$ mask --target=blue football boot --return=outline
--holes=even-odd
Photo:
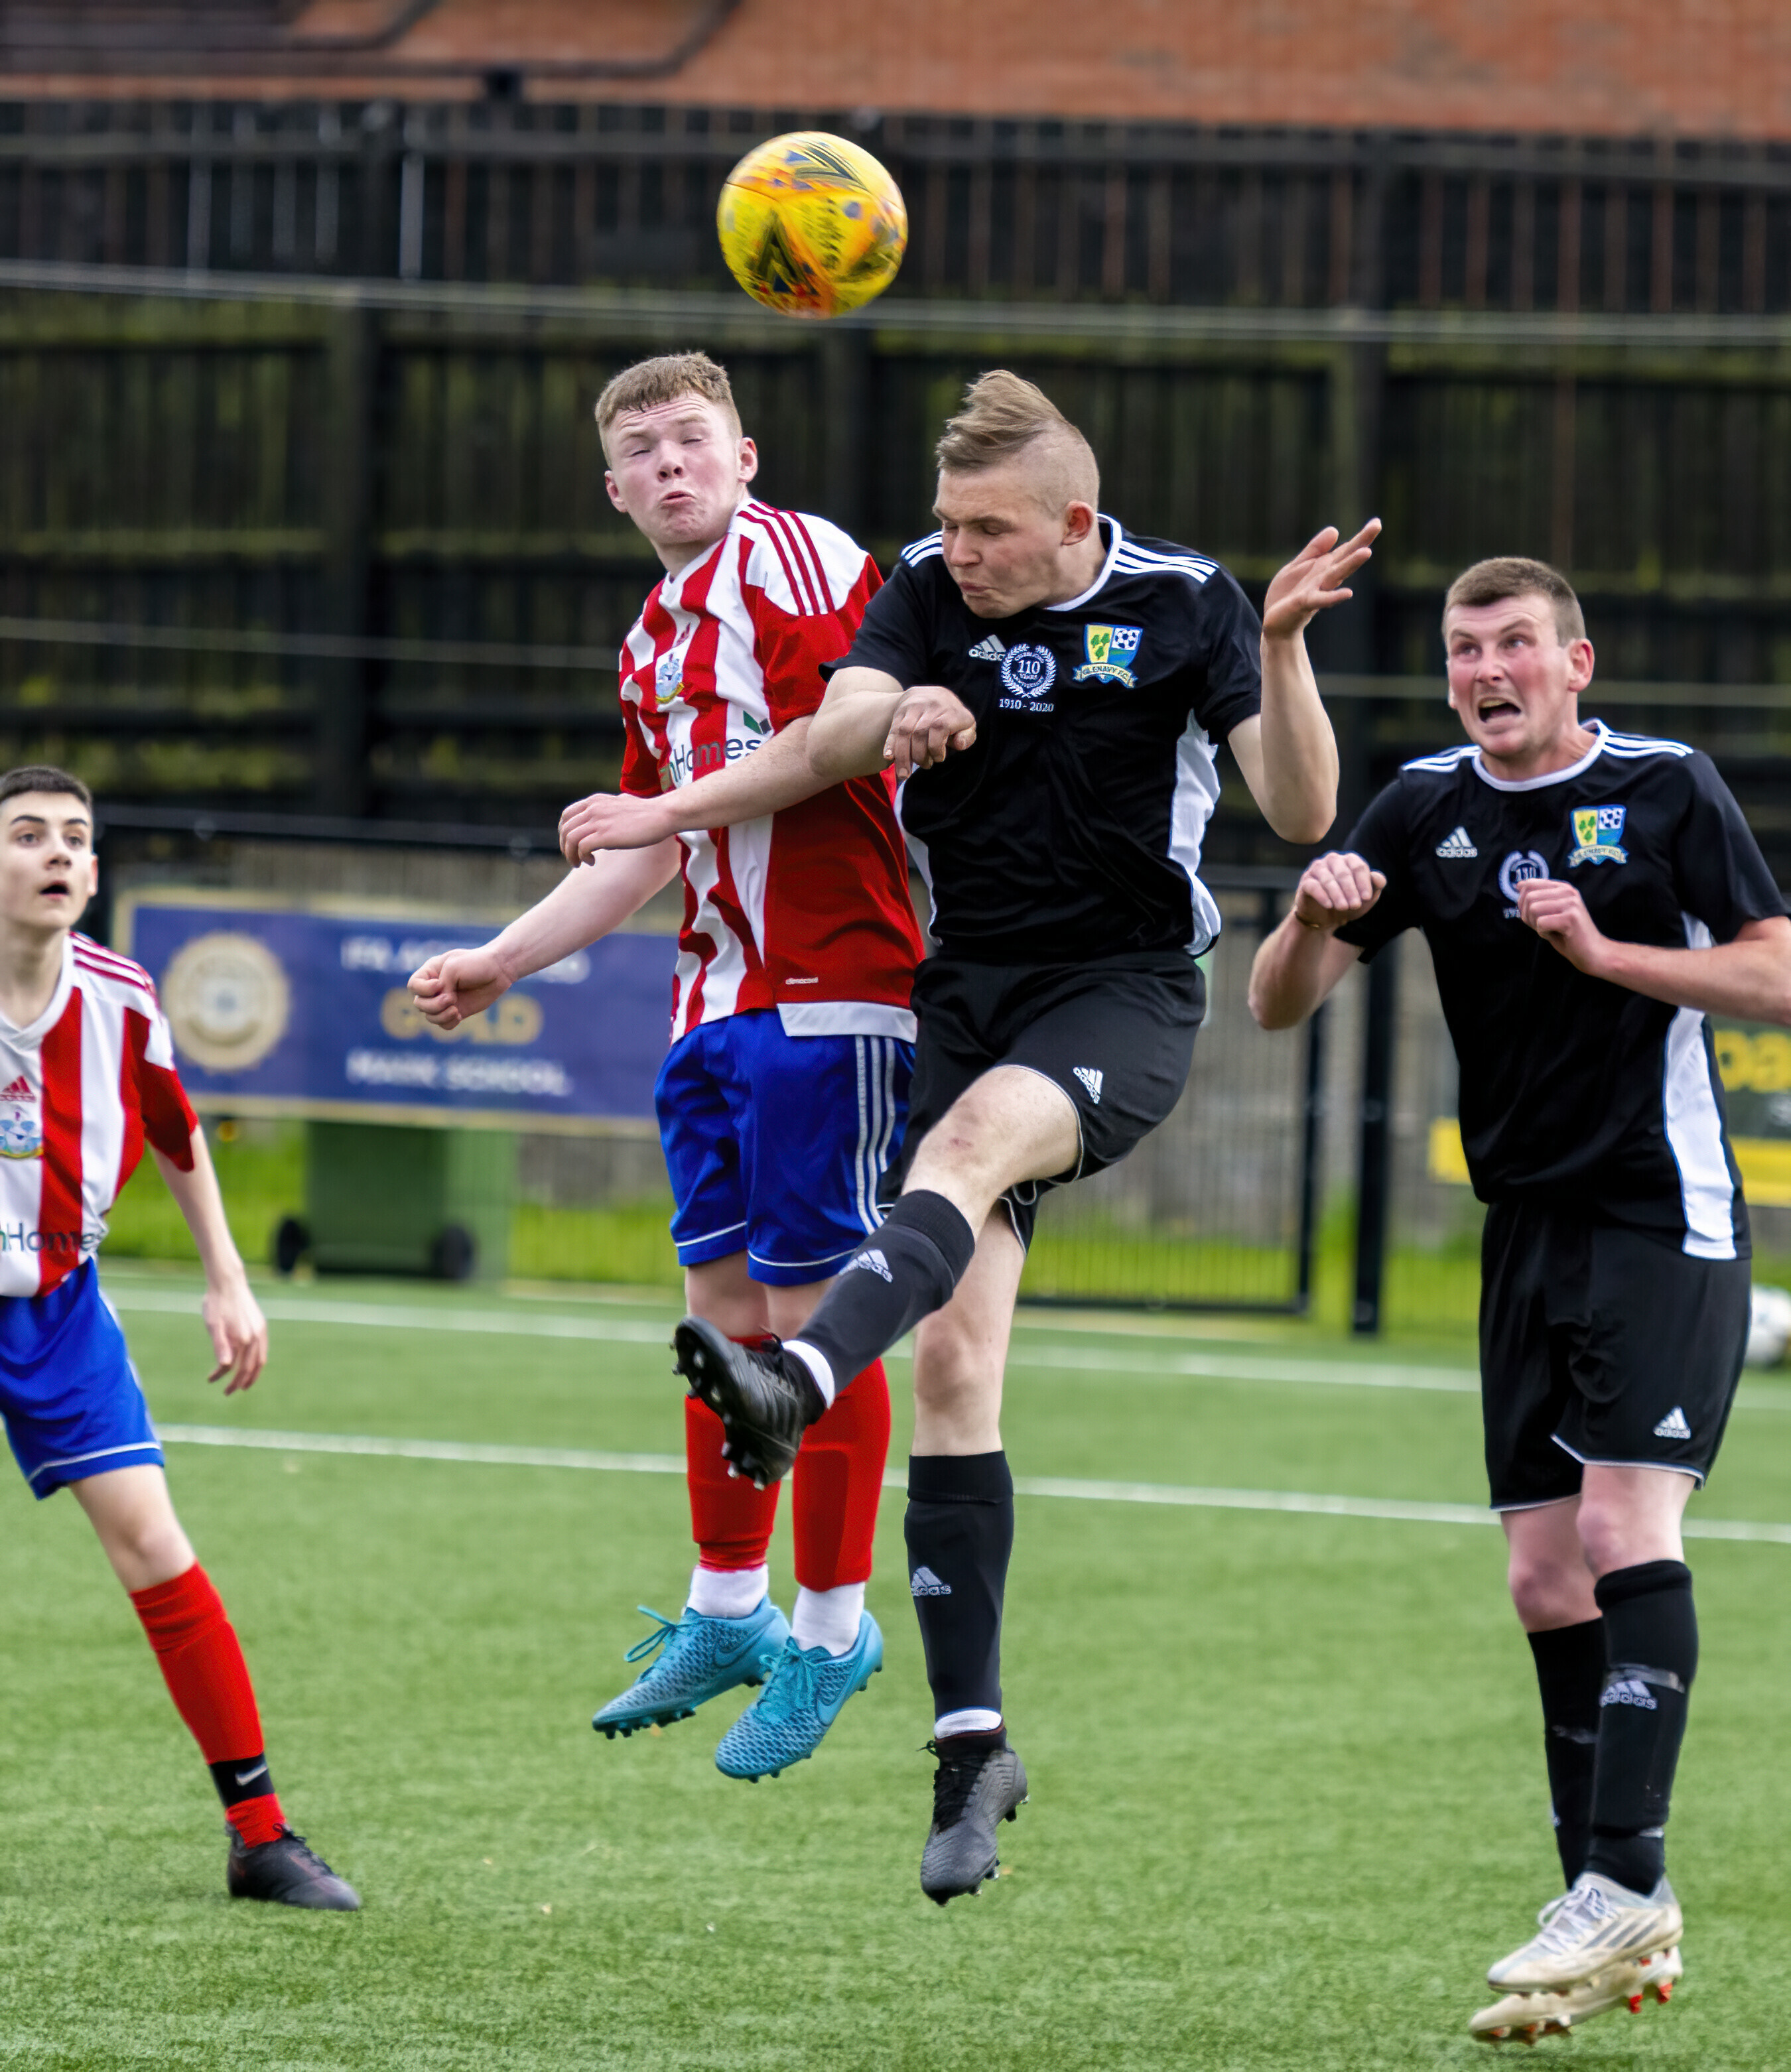
[[[701,1704],[739,1685],[757,1686],[774,1673],[790,1634],[787,1620],[767,1596],[752,1613],[740,1619],[709,1617],[687,1608],[676,1622],[642,1606],[636,1609],[658,1622],[656,1630],[626,1652],[624,1659],[632,1663],[658,1655],[628,1688],[594,1715],[592,1726],[609,1738],[690,1716]]]
[[[761,1694],[731,1725],[717,1749],[716,1766],[727,1775],[755,1782],[813,1755],[850,1695],[867,1688],[871,1676],[883,1667],[883,1640],[873,1617],[862,1614],[855,1644],[844,1656],[833,1657],[821,1646],[804,1650],[790,1637]]]

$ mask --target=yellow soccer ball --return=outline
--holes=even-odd
[[[735,167],[722,189],[717,228],[723,257],[737,282],[759,302],[788,315],[826,318],[857,309],[884,290],[899,269],[907,238],[907,212],[897,185],[879,161],[858,145],[825,132],[795,132],[755,146]]]

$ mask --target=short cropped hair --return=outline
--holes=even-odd
[[[599,394],[594,414],[607,452],[610,430],[619,414],[648,409],[693,395],[714,404],[723,410],[735,437],[741,435],[741,423],[727,371],[701,351],[664,355],[636,363],[613,376]]]
[[[1558,640],[1562,645],[1587,637],[1583,614],[1576,594],[1564,577],[1545,561],[1520,557],[1501,557],[1482,560],[1456,577],[1446,594],[1443,614],[1446,626],[1448,611],[1455,606],[1477,607],[1528,594],[1541,594],[1549,599]]]
[[[1088,440],[1036,385],[1003,368],[983,373],[966,388],[961,410],[948,421],[936,449],[938,467],[946,473],[970,473],[988,469],[1035,447],[1051,462],[1047,500],[1058,510],[1077,500],[1097,504],[1099,494],[1099,470]]]
[[[78,799],[91,815],[93,807],[93,796],[88,787],[78,779],[54,765],[20,765],[0,776],[0,805],[16,796],[27,794],[66,794]]]

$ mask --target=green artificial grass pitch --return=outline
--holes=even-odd
[[[243,1636],[288,1815],[366,1900],[360,1916],[305,1915],[225,1901],[222,1815],[129,1608],[69,1498],[35,1505],[14,1478],[2,1497],[0,2066],[566,2070],[567,2067],[974,2069],[1431,2067],[1491,2062],[1465,2032],[1486,1963],[1519,1942],[1556,1880],[1530,1658],[1502,1593],[1502,1541],[1493,1527],[1023,1496],[1006,1626],[1007,1704],[1033,1797],[1002,1839],[1006,1875],[942,1912],[921,1898],[916,1874],[930,1805],[929,1712],[902,1556],[900,1492],[886,1496],[871,1605],[885,1630],[889,1667],[845,1712],[816,1760],[755,1787],[723,1779],[710,1758],[738,1697],[659,1733],[605,1743],[587,1717],[625,1682],[641,1602],[676,1614],[692,1554],[676,1474],[171,1443],[176,1503]],[[174,1314],[197,1283],[119,1265],[109,1279],[163,1424],[665,1456],[681,1442],[661,1305],[343,1282],[274,1289],[274,1363],[247,1397],[208,1392],[197,1318]],[[1017,1475],[1480,1504],[1477,1419],[1459,1355],[1386,1387],[1396,1357],[1291,1326],[1099,1326],[1031,1316],[1017,1334],[1005,1426]],[[1791,1621],[1791,1545],[1694,1542],[1705,1648],[1670,1846],[1687,1922],[1686,1984],[1669,2008],[1606,2016],[1548,2049],[1587,2066],[1769,2068],[1791,2063],[1785,1970],[1791,1785],[1779,1757]],[[1698,1515],[1790,1521],[1791,1390],[1753,1382]],[[788,1522],[773,1548],[773,1586],[789,1605]],[[908,1367],[891,1363],[901,1466]]]

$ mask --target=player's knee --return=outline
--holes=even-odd
[[[1604,1503],[1583,1497],[1578,1518],[1579,1531],[1588,1572],[1597,1577],[1649,1560],[1680,1558],[1677,1532],[1663,1535],[1651,1528],[1649,1522],[1637,1519],[1620,1504]]]
[[[1583,1564],[1566,1562],[1552,1554],[1513,1549],[1508,1566],[1508,1583],[1513,1603],[1521,1623],[1529,1630],[1572,1623],[1596,1614],[1584,1610],[1591,1595],[1591,1579]]]
[[[999,1149],[989,1122],[965,1096],[925,1135],[916,1151],[908,1186],[933,1186],[941,1174],[966,1177],[978,1174]]]
[[[999,1385],[999,1376],[982,1346],[980,1335],[966,1329],[946,1311],[925,1319],[916,1334],[914,1383],[916,1407],[939,1415],[978,1404]]]
[[[168,1518],[135,1517],[114,1523],[102,1536],[109,1559],[127,1589],[134,1590],[150,1588],[183,1574],[195,1564],[195,1554],[178,1522]]]

